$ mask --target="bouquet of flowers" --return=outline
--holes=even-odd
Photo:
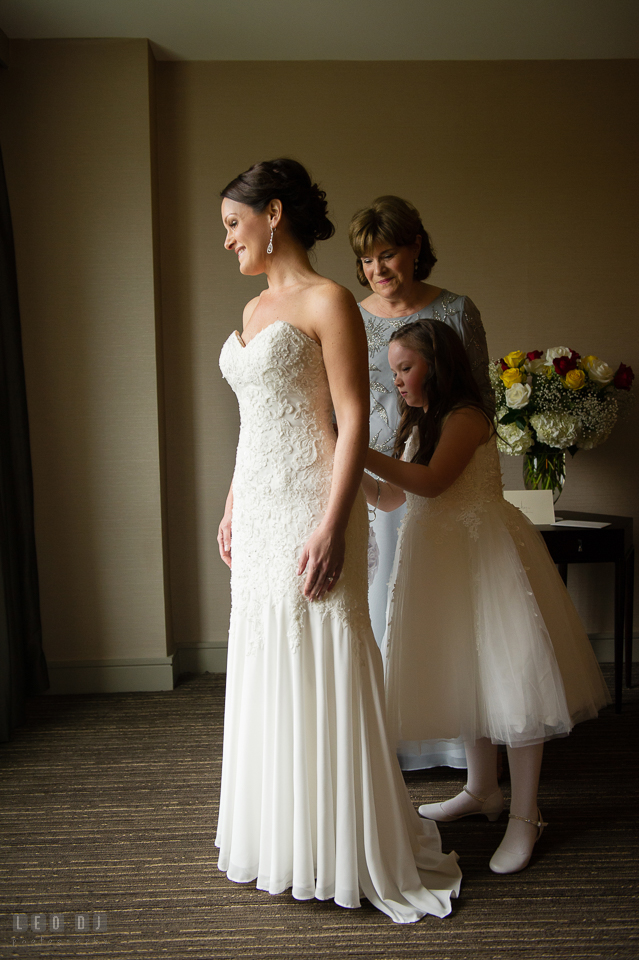
[[[622,363],[615,372],[605,361],[591,355],[582,358],[575,350],[561,346],[548,349],[545,354],[538,350],[526,353],[515,351],[490,364],[490,374],[496,401],[497,444],[500,452],[512,455],[524,455],[524,482],[528,489],[552,489],[558,498],[565,476],[565,450],[573,455],[580,449],[591,449],[603,443],[609,436],[618,418],[621,408],[630,398],[629,393],[635,376],[631,368]]]

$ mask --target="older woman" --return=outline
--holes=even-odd
[[[494,403],[488,375],[488,356],[486,338],[479,312],[470,298],[426,282],[437,260],[428,234],[415,207],[406,200],[391,195],[381,197],[354,215],[349,228],[350,243],[357,258],[357,276],[360,283],[372,291],[359,305],[368,338],[371,404],[370,423],[370,446],[383,453],[392,452],[398,416],[395,390],[387,356],[389,339],[392,332],[407,323],[420,319],[438,319],[452,327],[462,339],[478,386],[489,407]],[[373,527],[380,551],[379,568],[369,590],[371,620],[377,642],[381,646],[386,626],[387,587],[391,572],[399,527],[404,511],[402,507],[392,513],[381,513],[374,518]],[[432,746],[427,755],[416,743],[414,752],[400,757],[403,769],[417,769],[443,764],[461,768],[466,766],[463,745],[443,741]]]

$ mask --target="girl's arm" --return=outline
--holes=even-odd
[[[380,509],[385,512],[390,512],[396,509],[404,503],[406,498],[404,491],[400,488],[384,481],[377,481],[367,473],[363,473],[362,486],[367,500],[369,504]]]
[[[477,447],[486,442],[490,434],[490,426],[483,413],[472,408],[463,408],[450,414],[443,427],[440,439],[428,466],[397,460],[370,449],[366,459],[366,468],[406,491],[427,498],[437,497],[452,485],[469,463]]]
[[[311,600],[318,599],[336,585],[343,566],[345,550],[345,533],[353,503],[361,483],[369,433],[368,412],[369,395],[367,345],[363,323],[352,294],[332,282],[323,286],[314,300],[313,330],[321,344],[338,428],[330,496],[325,515],[305,545],[300,558],[298,574],[305,573],[304,596]]]

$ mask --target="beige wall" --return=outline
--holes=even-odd
[[[565,344],[583,353],[596,353],[615,365],[621,360],[639,369],[636,311],[639,278],[636,268],[637,233],[636,114],[638,62],[574,62],[158,63],[159,155],[165,340],[167,345],[168,481],[176,642],[215,641],[227,635],[228,573],[216,554],[215,533],[232,470],[237,427],[236,401],[217,370],[219,349],[231,330],[240,323],[242,306],[262,285],[239,275],[235,258],[223,252],[218,193],[231,178],[256,160],[289,154],[306,163],[325,188],[338,230],[335,238],[318,246],[318,268],[350,287],[361,298],[345,233],[351,213],[379,194],[393,192],[411,199],[420,208],[440,256],[433,280],[472,297],[482,310],[492,355]],[[570,461],[562,507],[637,515],[637,411],[603,447]],[[612,571],[594,568],[571,569],[571,589],[592,634],[612,631]],[[506,458],[507,486],[522,486],[520,459]]]
[[[149,99],[149,55],[146,40],[127,41],[13,41],[10,69],[2,75],[3,141],[15,232],[35,485],[36,526],[45,649],[49,662],[167,658],[167,636],[164,607],[160,494]]]
[[[262,281],[240,277],[235,258],[223,252],[218,193],[229,179],[258,159],[289,153],[306,163],[327,191],[338,234],[317,249],[318,268],[349,286],[361,298],[345,233],[351,212],[385,191],[406,196],[419,206],[439,252],[434,281],[472,297],[482,310],[492,355],[560,344],[639,367],[635,313],[638,298],[636,152],[637,62],[369,63],[160,63],[150,75],[146,41],[14,41],[10,69],[0,73],[2,136],[15,227],[36,491],[36,517],[46,651],[50,661],[148,663],[171,652],[165,610],[170,595],[175,643],[217,649],[225,644],[229,606],[228,573],[218,557],[215,536],[232,470],[238,423],[235,399],[218,371],[218,351]],[[570,461],[563,507],[637,515],[637,409],[604,447]],[[612,631],[610,571],[587,567],[571,573],[572,592],[591,634]],[[505,457],[507,486],[520,486],[520,461]],[[157,180],[154,162],[154,128],[157,120]]]

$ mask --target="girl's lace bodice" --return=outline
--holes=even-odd
[[[405,525],[411,519],[426,523],[437,522],[441,527],[441,534],[445,536],[445,529],[451,524],[461,522],[467,527],[472,538],[477,539],[483,514],[487,505],[495,502],[503,503],[502,480],[496,443],[494,435],[488,442],[478,447],[466,468],[453,484],[438,497],[426,498],[407,493],[407,513],[404,520]],[[416,451],[417,435],[414,431],[406,445],[403,459],[410,461]]]
[[[289,323],[278,321],[265,328],[244,346],[236,331],[228,338],[220,355],[220,368],[238,397],[241,424],[233,482],[232,553],[232,618],[241,614],[252,621],[255,648],[264,644],[264,611],[284,601],[289,603],[293,626],[289,641],[293,650],[299,646],[303,618],[308,602],[302,595],[304,577],[296,575],[301,548],[324,515],[330,494],[336,437],[332,426],[332,402],[320,345]],[[314,605],[325,615],[334,614],[352,623],[354,617],[367,622],[367,585],[366,548],[368,528],[365,502],[360,495],[353,508],[347,534],[347,552],[343,572],[334,590]]]

